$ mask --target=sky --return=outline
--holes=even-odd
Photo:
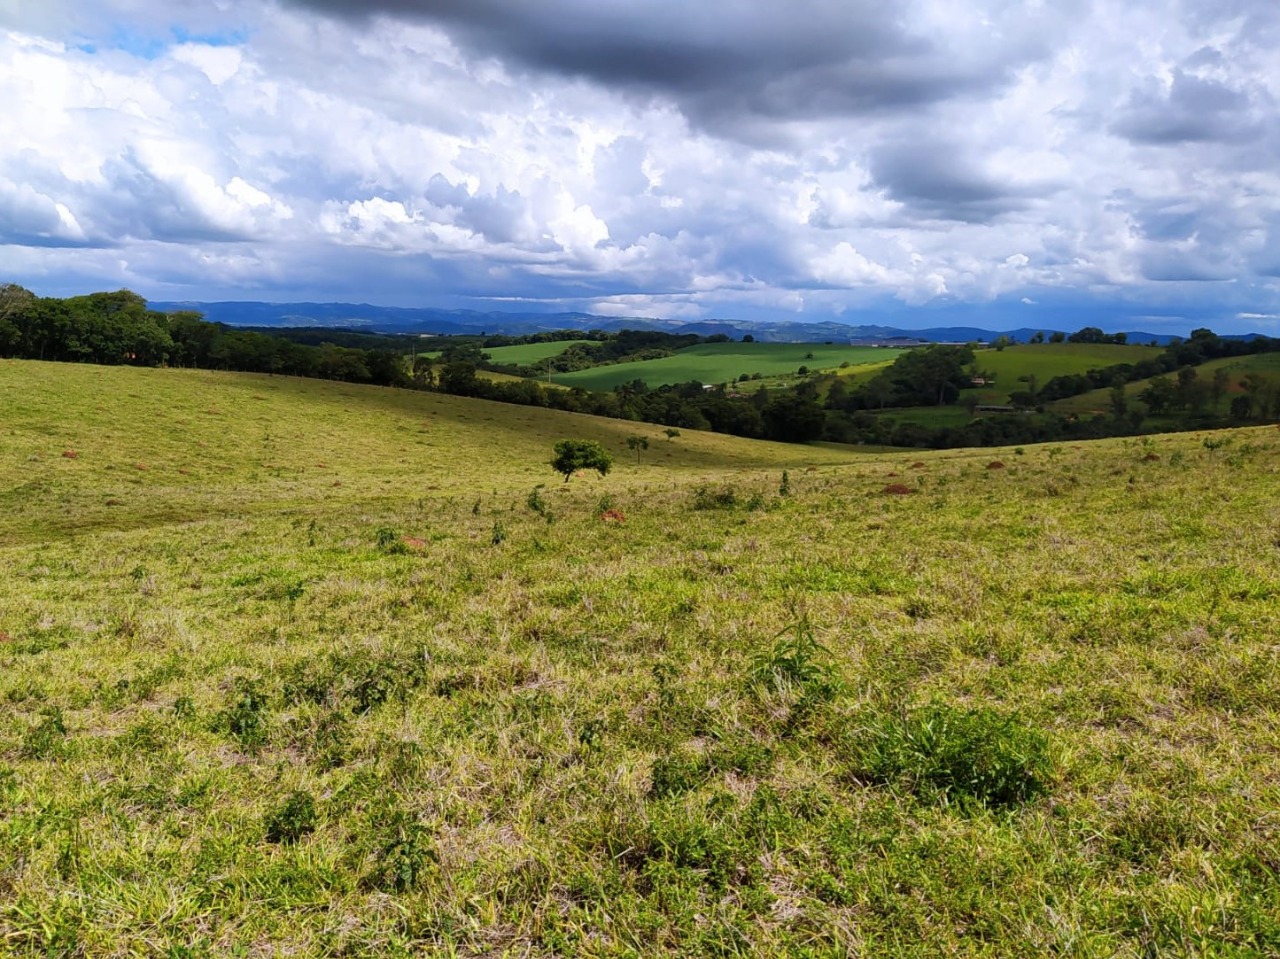
[[[1264,0],[576,0],[0,0],[0,280],[56,296],[127,287],[153,300],[349,301],[391,305],[699,318],[884,322],[915,329],[961,321],[996,329],[1047,326],[1182,332],[1203,324],[1221,333],[1280,330],[1280,3]]]

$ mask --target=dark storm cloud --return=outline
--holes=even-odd
[[[923,141],[888,145],[872,151],[870,169],[875,182],[893,199],[903,204],[911,218],[953,220],[971,223],[987,222],[1003,214],[1024,208],[1040,191],[998,180],[967,158],[955,146]]]
[[[1158,145],[1207,141],[1230,142],[1256,135],[1249,94],[1212,79],[1205,79],[1176,69],[1169,87],[1154,81],[1132,94],[1113,130],[1134,142]],[[1202,51],[1199,60],[1216,59],[1220,56],[1214,51]]]
[[[295,5],[356,20],[378,14],[437,23],[471,52],[547,73],[587,78],[613,88],[667,96],[677,101],[692,120],[716,128],[739,127],[740,118],[792,119],[850,115],[941,101],[960,94],[1000,86],[1012,68],[1044,52],[1033,31],[1015,30],[1016,38],[978,55],[946,49],[936,40],[914,32],[895,11],[906,8],[863,0],[803,0],[789,4],[762,4],[749,0],[652,0],[646,3],[602,3],[591,0],[549,0],[538,4],[512,0],[288,0]]]

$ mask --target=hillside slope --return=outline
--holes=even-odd
[[[618,475],[634,482],[753,468],[783,469],[855,460],[853,450],[756,442],[690,430],[669,441],[658,426],[433,394],[265,375],[0,361],[0,542],[99,527],[110,528],[329,504],[330,508],[403,496],[478,495],[561,481],[548,467],[555,441],[569,436],[598,440],[616,454]],[[637,460],[626,444],[631,436],[645,437],[651,445]]]
[[[606,477],[560,484],[544,463],[561,433],[618,443],[640,426],[434,397],[268,378],[8,363],[0,377],[0,953],[17,956],[791,956],[1280,955],[1280,563],[1280,432],[1269,428],[1013,450],[861,455],[692,435],[660,441]]]

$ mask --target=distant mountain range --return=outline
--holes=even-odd
[[[384,333],[489,334],[523,335],[554,330],[592,330],[650,329],[707,336],[723,334],[737,340],[748,334],[763,342],[887,342],[896,341],[951,342],[990,341],[1002,335],[1024,342],[1037,332],[1051,333],[1051,329],[990,330],[974,327],[943,327],[913,330],[877,325],[858,325],[827,321],[820,322],[719,319],[684,321],[632,316],[620,317],[578,313],[487,312],[425,308],[401,308],[345,303],[273,303],[246,301],[218,302],[151,302],[150,307],[157,311],[197,310],[208,320],[235,326],[270,327],[332,327]],[[1176,337],[1170,335],[1136,331],[1127,333],[1129,342],[1166,344]]]

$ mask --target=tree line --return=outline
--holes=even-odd
[[[272,373],[390,386],[412,385],[403,354],[390,348],[363,349],[326,342],[313,346],[275,335],[208,322],[196,311],[165,313],[149,310],[145,299],[130,291],[102,292],[71,298],[43,298],[13,283],[0,288],[0,357],[117,365],[170,366]]]
[[[1179,427],[1224,425],[1203,412],[1210,399],[1216,407],[1229,383],[1223,372],[1200,378],[1195,368],[1211,360],[1280,350],[1280,339],[1228,339],[1202,329],[1153,358],[1050,379],[1042,385],[1029,378],[1025,389],[1012,393],[1013,404],[1037,415],[976,417],[962,426],[932,427],[893,419],[894,408],[955,405],[973,381],[975,354],[969,346],[933,345],[904,352],[867,383],[854,387],[840,377],[811,376],[789,389],[740,391],[742,384],[709,386],[696,382],[650,387],[638,379],[604,393],[548,387],[530,379],[494,381],[481,374],[490,364],[483,349],[515,343],[590,338],[589,347],[569,346],[567,364],[623,362],[652,353],[666,355],[685,345],[728,338],[687,336],[656,331],[559,332],[528,337],[431,337],[405,338],[341,330],[254,330],[208,322],[194,310],[164,313],[148,310],[145,299],[127,290],[62,299],[38,297],[20,286],[0,286],[0,357],[150,366],[163,365],[291,375],[425,390],[657,424],[670,428],[711,430],[745,437],[797,442],[818,440],[936,448],[1013,444],[1141,432],[1145,415],[1187,414]],[[1230,422],[1280,416],[1280,397],[1265,376],[1245,375],[1242,394],[1231,399]],[[1046,412],[1044,404],[1091,390],[1110,387],[1110,415],[1083,418]],[[1090,327],[1064,338],[1076,342],[1117,342],[1116,336]],[[1151,380],[1139,397],[1145,409],[1130,409],[1125,383]],[[417,353],[433,347],[442,348],[438,357]]]

